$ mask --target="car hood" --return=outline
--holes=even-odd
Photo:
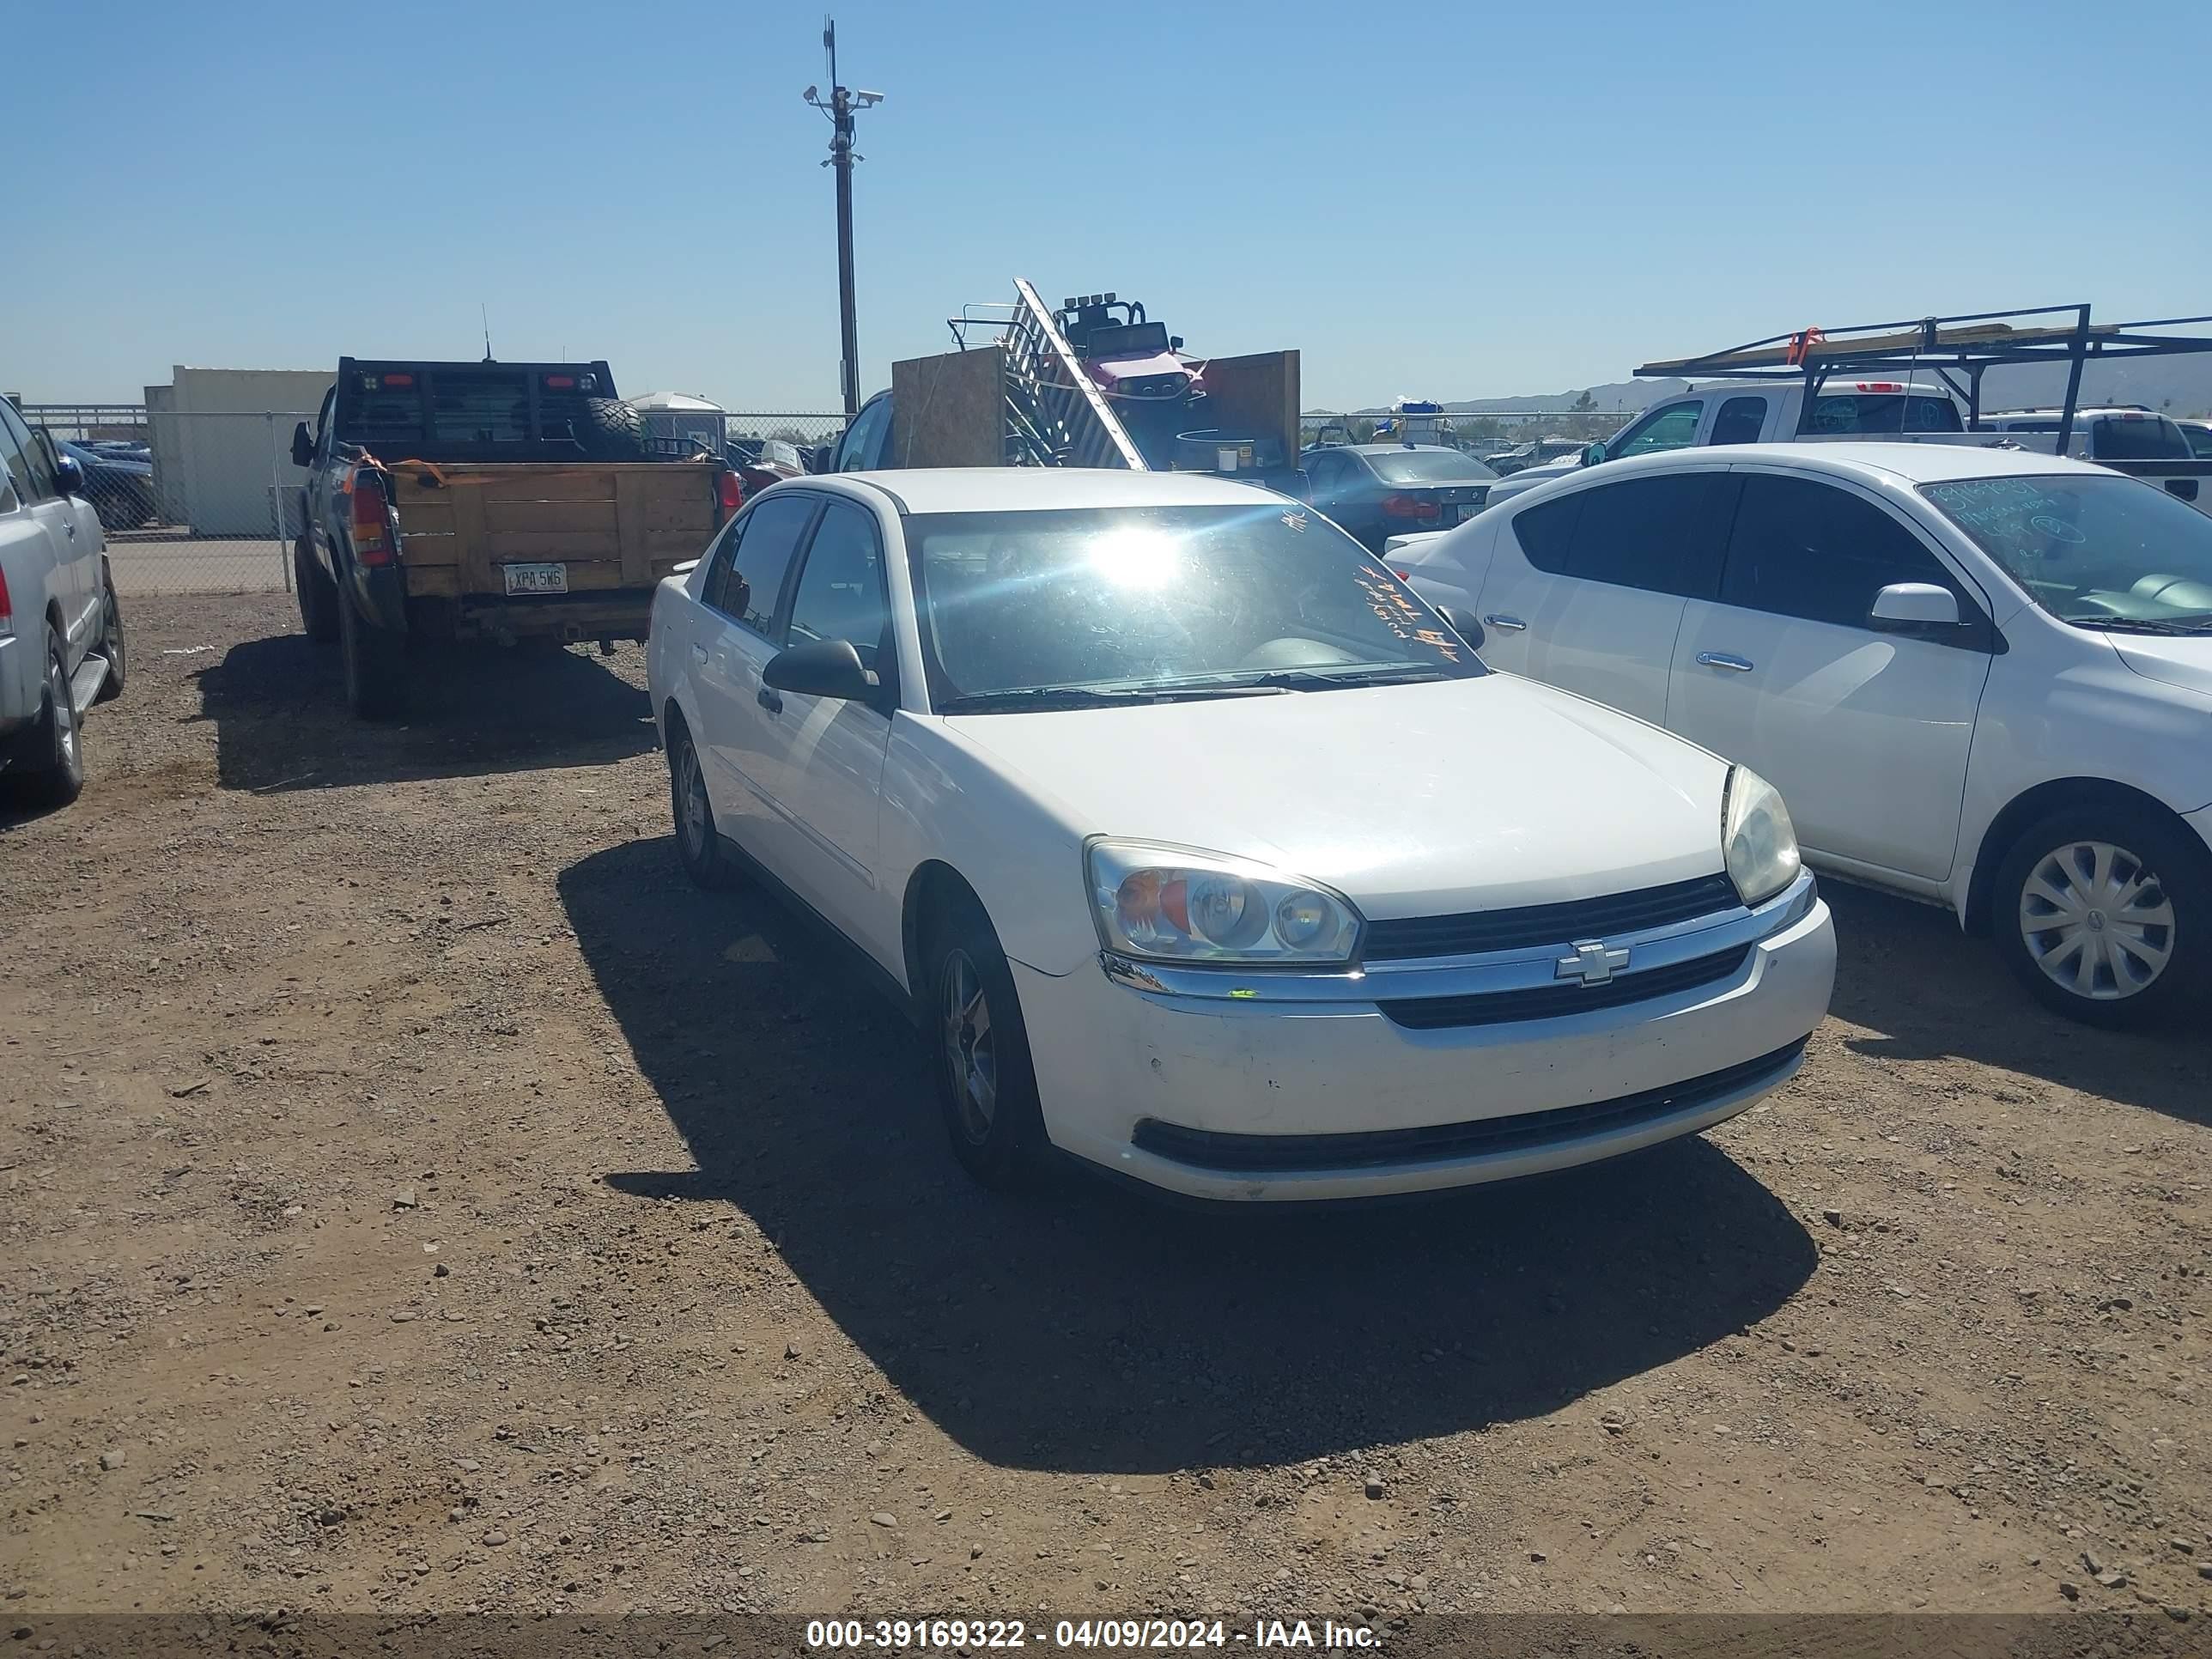
[[[2145,678],[2212,697],[2212,635],[2195,637],[2112,634],[2106,635],[2124,665]]]
[[[1676,737],[1581,698],[1512,676],[1494,674],[1476,679],[1097,709],[946,717],[945,726],[1059,808],[1077,832],[1159,842],[1253,859],[1339,889],[1375,920],[1575,900],[1718,873],[1725,763]]]

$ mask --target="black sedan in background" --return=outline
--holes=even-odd
[[[72,441],[55,439],[58,449],[76,459],[85,476],[86,492],[105,531],[137,529],[153,521],[158,511],[150,461],[104,445],[97,447]]]
[[[1406,444],[1362,444],[1314,447],[1303,452],[1300,464],[1308,481],[1306,497],[1310,503],[1368,549],[1379,554],[1389,536],[1449,528],[1480,511],[1498,474],[1475,459],[1451,447]]]

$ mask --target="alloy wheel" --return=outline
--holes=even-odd
[[[962,1130],[971,1142],[980,1144],[988,1136],[996,1115],[998,1095],[997,1056],[988,995],[976,966],[964,951],[954,949],[948,957],[943,977],[943,1054],[958,1105]]]
[[[2116,1001],[2139,994],[2157,981],[2172,960],[2175,909],[2156,875],[2128,849],[2104,841],[2075,841],[2054,848],[2036,862],[2021,890],[2018,923],[2029,957],[2051,981],[2069,994],[2094,1001]]]

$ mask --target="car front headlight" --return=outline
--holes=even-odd
[[[1779,793],[1767,781],[1747,767],[1732,766],[1728,775],[1723,807],[1723,849],[1727,872],[1747,906],[1758,905],[1792,884],[1802,870],[1802,857],[1790,816]]]
[[[1104,948],[1117,954],[1152,961],[1251,965],[1342,964],[1355,959],[1363,923],[1351,902],[1324,886],[1249,860],[1179,847],[1098,837],[1085,846],[1085,874],[1096,925]]]

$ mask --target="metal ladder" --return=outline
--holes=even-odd
[[[1017,298],[1000,335],[1006,465],[1113,468],[1151,470],[1102,392],[1085,373],[1048,308],[1027,279],[1015,278]]]

